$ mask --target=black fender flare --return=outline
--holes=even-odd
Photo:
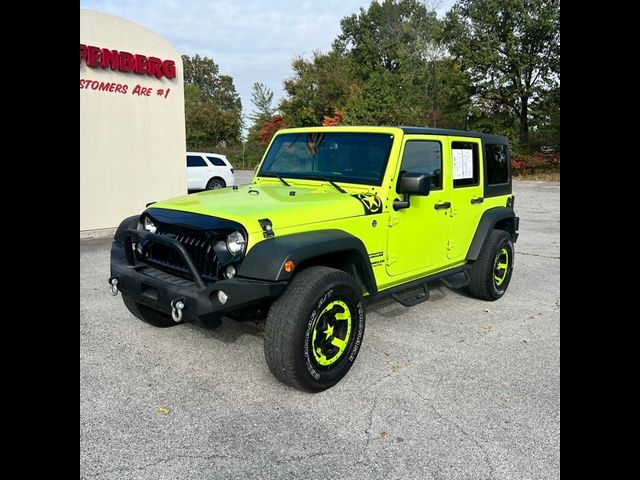
[[[125,218],[118,227],[114,236],[114,242],[124,246],[125,233],[127,229],[136,229],[139,221],[140,215],[136,215]]]
[[[513,243],[517,238],[517,232],[519,219],[512,210],[510,210],[505,207],[494,207],[485,211],[481,218],[470,246],[465,259],[473,261],[477,260],[485,245],[492,230],[497,227],[506,231],[511,235]]]
[[[352,254],[361,280],[368,292],[373,295],[377,292],[377,288],[373,271],[366,248],[360,239],[344,231],[335,229],[327,229],[293,234],[265,239],[254,246],[247,254],[238,271],[238,276],[261,280],[276,281],[285,281],[291,278],[294,272],[286,272],[284,268],[285,261],[292,260],[296,266],[310,260],[330,254]]]

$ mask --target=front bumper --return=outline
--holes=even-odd
[[[159,241],[158,236],[148,232],[128,230],[123,244],[114,241],[111,250],[110,276],[109,281],[114,278],[118,278],[118,289],[138,302],[163,313],[171,315],[171,301],[182,300],[185,306],[182,311],[184,321],[192,322],[208,328],[218,326],[224,315],[276,297],[284,290],[288,282],[270,282],[238,277],[210,282],[204,282],[198,272],[194,271],[193,280],[179,277],[137,261],[131,246],[131,237],[144,237]],[[163,237],[162,241],[173,246],[183,257],[187,265],[194,266],[185,249],[180,249],[180,243]],[[217,294],[221,289],[227,296],[227,301],[223,304],[217,299]]]

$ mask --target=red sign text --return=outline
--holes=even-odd
[[[158,78],[176,78],[176,73],[175,62],[172,60],[164,60],[154,57],[149,57],[137,54],[132,54],[128,52],[113,50],[80,44],[80,64],[84,60],[87,66],[93,68],[107,68],[124,72],[131,72],[142,75],[154,75]]]

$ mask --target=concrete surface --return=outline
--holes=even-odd
[[[559,182],[515,182],[516,210],[521,220],[514,275],[507,294],[498,302],[483,302],[434,284],[432,300],[409,310],[389,300],[369,307],[363,347],[353,368],[338,386],[314,396],[285,387],[272,377],[263,358],[263,336],[253,324],[225,321],[220,329],[210,331],[187,325],[158,330],[137,320],[127,312],[120,297],[111,297],[107,290],[109,240],[101,239],[81,241],[81,400],[81,477],[87,479],[285,478],[364,479],[559,479]]]

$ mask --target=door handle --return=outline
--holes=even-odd
[[[445,202],[443,203],[435,204],[433,208],[437,210],[442,209],[447,209],[451,207],[451,203],[449,202]]]
[[[479,197],[475,198],[472,198],[470,201],[471,204],[478,204],[483,203],[484,199],[483,197]]]

